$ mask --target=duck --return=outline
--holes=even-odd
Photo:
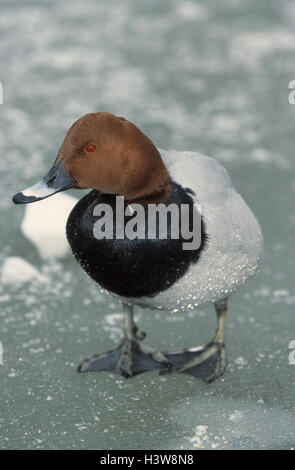
[[[14,204],[34,203],[71,188],[91,190],[72,208],[66,223],[66,235],[74,256],[82,268],[97,284],[100,291],[121,300],[123,313],[123,338],[117,346],[105,352],[90,356],[79,365],[78,373],[110,371],[129,379],[141,373],[157,369],[161,375],[184,373],[210,383],[225,372],[227,364],[225,344],[225,325],[229,299],[247,280],[254,276],[260,267],[263,250],[263,236],[259,222],[234,185],[228,172],[218,160],[194,151],[175,151],[159,149],[137,126],[126,119],[107,112],[96,112],[87,114],[75,121],[67,133],[50,170],[40,181],[13,196]],[[193,310],[214,304],[217,317],[217,328],[212,340],[205,345],[161,351],[145,342],[146,333],[138,327],[134,318],[134,307],[186,315]]]

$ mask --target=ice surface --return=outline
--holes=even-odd
[[[21,225],[21,229],[23,233],[36,247],[42,260],[54,258],[60,259],[70,254],[70,250],[65,231],[66,222],[70,212],[78,200],[70,195],[62,193],[58,193],[53,197],[42,200],[32,204],[25,205],[25,213]]]
[[[17,256],[26,260],[49,280],[44,284],[34,280],[18,285],[0,283],[0,341],[3,353],[0,368],[0,448],[49,449],[205,449],[238,448],[289,449],[295,447],[295,365],[289,364],[290,342],[295,339],[294,244],[295,217],[294,208],[295,184],[294,139],[295,106],[288,102],[288,83],[294,78],[294,48],[295,8],[293,0],[262,0],[254,2],[239,0],[186,1],[168,0],[146,2],[105,0],[28,1],[2,0],[0,17],[1,39],[0,53],[4,100],[1,110],[1,186],[0,190],[1,232],[0,270],[6,258]],[[120,303],[108,297],[104,297],[71,257],[56,260],[40,259],[35,247],[19,232],[24,208],[11,203],[12,195],[36,181],[50,169],[67,129],[82,113],[105,110],[127,117],[147,133],[160,148],[197,151],[217,158],[225,165],[238,189],[260,221],[265,239],[264,259],[260,273],[233,295],[230,301],[226,337],[229,366],[224,376],[213,384],[207,385],[185,375],[158,376],[155,372],[127,380],[108,374],[78,375],[75,368],[85,358],[113,347],[120,340],[122,319]],[[201,345],[211,339],[216,325],[213,307],[176,314],[137,309],[136,316],[140,327],[147,332],[147,343],[163,349]],[[57,195],[47,201],[54,205]]]

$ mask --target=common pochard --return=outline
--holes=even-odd
[[[124,334],[121,343],[115,348],[105,353],[92,356],[79,366],[79,372],[106,371],[116,372],[125,377],[131,377],[139,373],[158,368],[160,373],[183,372],[210,382],[225,372],[226,364],[224,333],[228,298],[258,270],[262,254],[263,242],[260,226],[252,212],[236,190],[227,171],[216,159],[193,152],[160,150],[133,124],[124,118],[103,112],[88,114],[77,120],[68,131],[52,167],[40,182],[15,195],[13,200],[16,204],[31,203],[71,188],[92,189],[72,209],[66,225],[67,237],[74,255],[85,271],[101,288],[122,301],[124,314]],[[204,346],[161,352],[143,342],[145,335],[135,324],[133,313],[134,306],[185,314],[191,310],[214,303],[218,321],[217,331],[212,341]],[[166,235],[160,234],[160,225],[164,217],[163,207],[178,212],[178,218],[167,210]],[[159,212],[151,235],[149,213],[150,207]],[[116,214],[118,201],[121,205],[121,214]],[[105,217],[111,214],[113,223]],[[179,229],[176,237],[174,229]]]

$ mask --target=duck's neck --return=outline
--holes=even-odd
[[[125,199],[130,203],[136,203],[145,205],[148,204],[152,204],[161,203],[165,202],[170,199],[171,195],[171,180],[169,176],[168,171],[167,173],[168,177],[166,181],[159,185],[158,186],[154,184],[144,190],[132,195],[124,195]]]
[[[130,202],[137,203],[158,203],[167,201],[171,195],[171,181],[169,173],[160,156],[156,166],[152,169],[155,171],[148,172],[145,179],[145,184],[134,190],[124,192],[123,194],[126,200]]]

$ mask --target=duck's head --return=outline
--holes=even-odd
[[[99,112],[85,115],[74,123],[67,133],[56,159],[51,169],[39,182],[12,197],[15,204],[29,203],[44,199],[58,192],[73,188],[83,189],[92,188],[106,194],[122,195],[128,200],[133,201],[148,198],[163,200],[169,198],[170,188],[170,179],[169,174],[155,145],[133,124],[124,118],[103,112]]]

